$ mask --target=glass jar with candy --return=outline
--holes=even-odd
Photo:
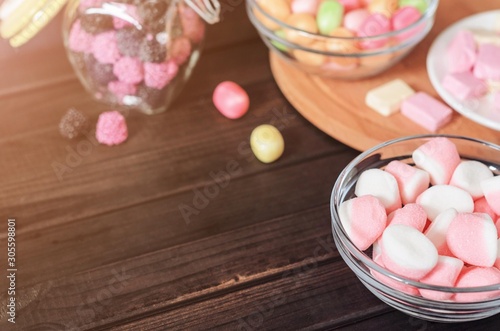
[[[112,105],[137,109],[147,114],[155,114],[165,111],[182,88],[189,77],[198,59],[205,34],[205,23],[199,13],[204,11],[192,5],[193,1],[173,0],[70,0],[66,8],[63,27],[63,36],[69,59],[84,87],[94,98]]]

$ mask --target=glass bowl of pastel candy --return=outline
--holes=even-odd
[[[332,230],[335,243],[342,258],[368,290],[385,303],[411,316],[437,322],[464,322],[488,317],[500,313],[500,146],[476,139],[449,135],[420,135],[400,138],[383,143],[359,155],[340,174],[334,186],[331,197]]]
[[[262,0],[247,0],[247,13],[266,45],[283,59],[306,72],[332,78],[345,79],[357,79],[376,75],[388,69],[405,57],[430,31],[434,23],[438,0]]]

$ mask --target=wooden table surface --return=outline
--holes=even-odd
[[[244,1],[223,1],[223,22],[209,28],[205,50],[192,78],[170,111],[159,115],[148,116],[132,112],[128,116],[130,136],[126,143],[117,147],[94,146],[91,139],[64,140],[58,133],[58,121],[71,106],[83,112],[95,122],[99,113],[109,108],[93,101],[82,88],[68,64],[61,43],[58,22],[54,22],[31,44],[15,51],[2,42],[0,51],[0,238],[2,275],[6,275],[7,237],[7,218],[16,218],[16,325],[7,322],[7,282],[1,281],[0,330],[296,330],[494,330],[499,326],[500,316],[463,324],[436,324],[412,318],[385,305],[364,288],[340,257],[332,241],[328,200],[338,173],[359,153],[328,136],[300,116],[281,94],[271,74],[267,50],[246,17]],[[214,88],[221,80],[232,80],[241,84],[251,96],[251,110],[244,118],[234,121],[223,118],[213,107],[210,97]],[[249,153],[248,140],[252,128],[269,122],[282,130],[287,150],[278,162],[265,166]],[[56,164],[67,166],[62,174],[53,171]]]

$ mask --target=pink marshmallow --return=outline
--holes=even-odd
[[[444,256],[439,256],[435,268],[419,281],[427,284],[448,287],[454,287],[458,277],[460,274],[464,265],[463,261],[454,257]],[[435,291],[431,290],[419,289],[420,294],[425,298],[438,301],[450,300],[453,295],[451,292]]]
[[[454,172],[450,181],[450,185],[458,187],[466,191],[471,195],[474,200],[476,200],[480,198],[484,195],[480,183],[483,180],[493,177],[492,171],[484,164],[477,161],[467,160],[461,162],[456,168]]]
[[[391,288],[405,293],[411,295],[417,296],[419,293],[418,289],[412,286],[408,285],[389,277],[382,274],[370,268],[370,272],[373,276],[377,280]],[[381,255],[376,256],[378,257],[373,258],[373,261],[379,265],[385,268]]]
[[[439,214],[433,222],[429,226],[425,231],[425,234],[429,240],[433,243],[437,250],[439,255],[453,256],[446,242],[446,234],[448,230],[449,226],[458,213],[455,209],[451,208]]]
[[[453,112],[449,107],[424,92],[418,92],[403,101],[401,108],[401,113],[412,121],[426,129],[432,132],[435,132],[448,123],[449,123],[452,118]]]
[[[484,197],[482,197],[474,202],[474,212],[477,213],[483,213],[488,214],[491,218],[493,220],[497,219],[498,216],[496,214],[493,210],[489,205],[487,201]]]
[[[438,254],[436,249],[432,242],[423,234],[415,228],[405,225],[397,224],[387,226],[381,237],[382,251],[381,257],[387,269],[395,273],[411,279],[418,280],[422,278],[434,268],[437,263],[438,258]]]
[[[387,211],[389,213],[401,207],[402,207],[397,180],[389,173],[380,169],[370,169],[363,172],[360,176],[356,184],[355,191],[356,196],[360,197],[367,195],[371,195],[379,199],[382,203]]]
[[[499,63],[500,59],[500,47],[492,44],[484,43],[486,44],[480,44],[479,47],[477,59],[473,72],[475,77],[482,79],[500,80],[500,67]]]
[[[413,24],[419,20],[422,15],[420,11],[416,8],[412,6],[405,6],[400,8],[392,15],[391,19],[392,29],[395,31],[401,30]],[[404,41],[413,37],[421,31],[426,25],[419,24],[419,25],[404,32],[400,32],[396,37],[399,41]]]
[[[387,221],[387,215],[384,207],[377,198],[368,195],[344,201],[339,208],[339,216],[344,229],[351,240],[356,247],[361,250],[365,250],[373,244],[380,236],[383,232]]]
[[[446,236],[446,241],[449,248],[454,255],[462,260],[466,263],[476,266],[487,267],[493,266],[495,262],[497,254],[497,232],[494,224],[490,217],[486,214],[463,213],[459,213],[453,220],[449,226]]]
[[[441,213],[451,208],[455,209],[458,212],[463,212],[468,213],[473,212],[474,206],[473,200],[469,193],[457,187],[449,185],[435,185],[426,190],[418,197],[416,202],[423,207],[427,214],[428,218],[432,221]]]
[[[293,0],[291,3],[291,11],[294,13],[304,13],[314,15],[316,15],[317,11],[320,1],[318,0]]]
[[[203,40],[205,33],[205,25],[202,19],[192,8],[184,4],[179,6],[179,11],[181,24],[183,29],[183,34],[188,38],[194,43],[199,43]]]
[[[388,215],[387,223],[388,225],[397,224],[402,224],[410,226],[422,232],[426,224],[427,218],[426,212],[420,205],[413,203],[406,205],[402,208],[396,210]]]
[[[430,182],[430,178],[427,172],[397,160],[392,161],[386,166],[385,171],[393,175],[397,182],[401,198],[403,204],[414,203],[419,195],[429,187]]]
[[[500,215],[500,176],[495,176],[488,179],[482,180],[480,184],[484,194],[486,200],[493,211],[498,215]]]
[[[391,28],[391,24],[389,19],[384,15],[379,13],[375,13],[368,16],[358,29],[357,33],[359,37],[371,37],[390,32]],[[384,47],[388,43],[388,38],[375,38],[372,40],[367,40],[360,43],[363,49],[375,49]]]
[[[482,80],[477,78],[470,72],[463,72],[461,73],[450,73],[445,76],[442,82],[442,86],[455,97],[461,101],[472,98],[484,96],[488,91],[488,87],[486,83]]]
[[[428,172],[430,176],[430,181],[432,185],[443,184],[448,184],[456,167],[458,166],[461,160],[460,156],[454,143],[448,139],[443,137],[436,137],[438,138],[433,138],[415,150],[412,155],[414,163],[420,168]]]
[[[100,114],[97,124],[96,131],[96,139],[102,144],[111,146],[120,144],[126,140],[128,136],[128,132],[126,122],[124,116],[120,112],[116,111],[103,112],[105,113]]]
[[[464,268],[464,271],[459,276],[455,287],[475,287],[493,285],[500,283],[500,270],[494,267],[471,267],[469,268]],[[455,293],[454,300],[458,302],[473,302],[486,300],[500,297],[500,291],[491,291],[489,292],[463,293]]]
[[[369,11],[365,9],[356,9],[346,13],[344,17],[343,24],[344,27],[354,32],[358,32],[359,31],[362,24],[370,15]]]
[[[230,81],[225,81],[218,84],[213,94],[213,102],[217,109],[226,117],[232,119],[236,119],[241,117],[245,115],[249,108],[250,102],[249,97],[247,93],[241,86],[234,82]]]
[[[468,72],[472,70],[476,61],[477,57],[476,44],[472,32],[466,30],[462,30],[457,33],[453,39],[448,47],[446,54],[447,63],[449,72],[452,73]]]

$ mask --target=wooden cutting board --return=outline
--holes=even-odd
[[[384,141],[404,136],[431,133],[412,122],[399,113],[385,118],[366,106],[364,101],[367,91],[384,83],[397,78],[401,78],[417,91],[423,91],[441,100],[431,84],[427,74],[426,65],[426,59],[428,51],[435,37],[448,26],[462,18],[478,12],[500,8],[500,1],[477,1],[457,0],[455,1],[441,1],[437,13],[436,23],[427,37],[402,61],[387,71],[372,78],[352,81],[328,79],[308,74],[297,69],[272,52],[270,54],[271,67],[274,77],[282,92],[294,107],[308,120],[317,127],[334,138],[358,150],[363,151]],[[452,121],[437,133],[454,134],[477,138],[500,144],[500,132],[482,126],[454,112]]]

